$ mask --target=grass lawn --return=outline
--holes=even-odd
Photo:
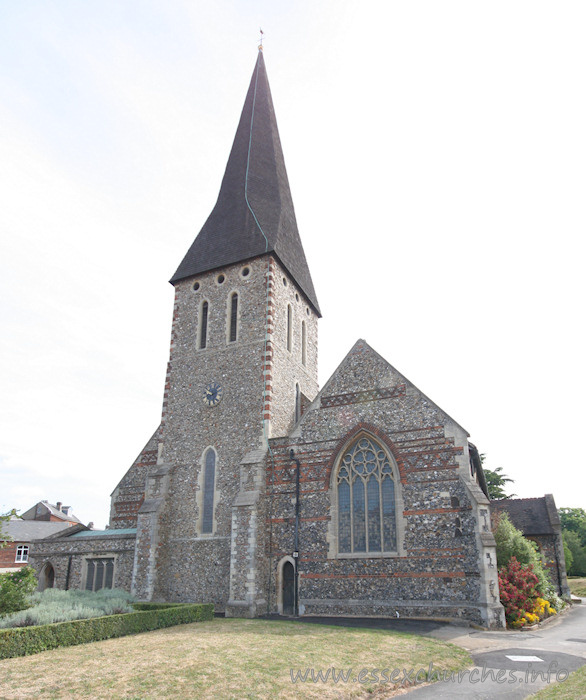
[[[392,683],[324,682],[292,682],[290,670],[352,670],[351,679],[357,677],[360,669],[387,669],[426,670],[432,661],[434,669],[457,669],[472,665],[468,653],[457,647],[437,640],[401,633],[275,621],[232,619],[217,619],[117,639],[49,651],[32,656],[0,660],[0,697],[20,699],[33,697],[50,698],[211,698],[223,700],[253,698],[355,698],[386,696],[396,686]]]
[[[568,581],[572,594],[579,597],[586,597],[586,578],[582,577],[582,578],[575,577],[577,578],[568,578]]]
[[[559,700],[576,700],[580,698],[586,698],[586,665],[571,674],[566,681],[553,684],[530,697],[540,700],[548,700],[552,699]]]

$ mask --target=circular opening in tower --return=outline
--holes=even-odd
[[[225,280],[225,275],[221,274],[219,274],[216,280],[218,285],[222,285]]]

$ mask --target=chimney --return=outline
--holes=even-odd
[[[62,504],[63,503],[58,501],[56,504],[56,509],[59,511],[61,511]]]
[[[89,528],[87,529],[93,530],[94,528],[94,522],[92,521],[93,522],[89,522],[87,526]]]

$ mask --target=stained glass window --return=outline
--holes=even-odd
[[[361,437],[343,455],[337,477],[338,511],[338,552],[345,553],[394,552],[397,548],[395,496],[395,485],[392,467],[386,452],[371,437]]]
[[[216,456],[213,449],[209,449],[206,454],[205,459],[203,502],[202,533],[213,533],[213,528],[214,489],[215,485],[215,468]]]

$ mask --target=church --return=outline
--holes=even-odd
[[[36,543],[30,556],[43,585],[94,590],[104,587],[126,588],[140,600],[210,602],[225,616],[254,617],[270,613],[289,615],[410,617],[462,620],[490,628],[504,627],[486,485],[478,454],[465,430],[363,340],[357,341],[322,389],[318,385],[318,324],[321,312],[297,226],[263,54],[260,48],[215,207],[171,279],[175,292],[171,338],[160,424],[112,493],[109,529],[98,531],[78,525]]]

